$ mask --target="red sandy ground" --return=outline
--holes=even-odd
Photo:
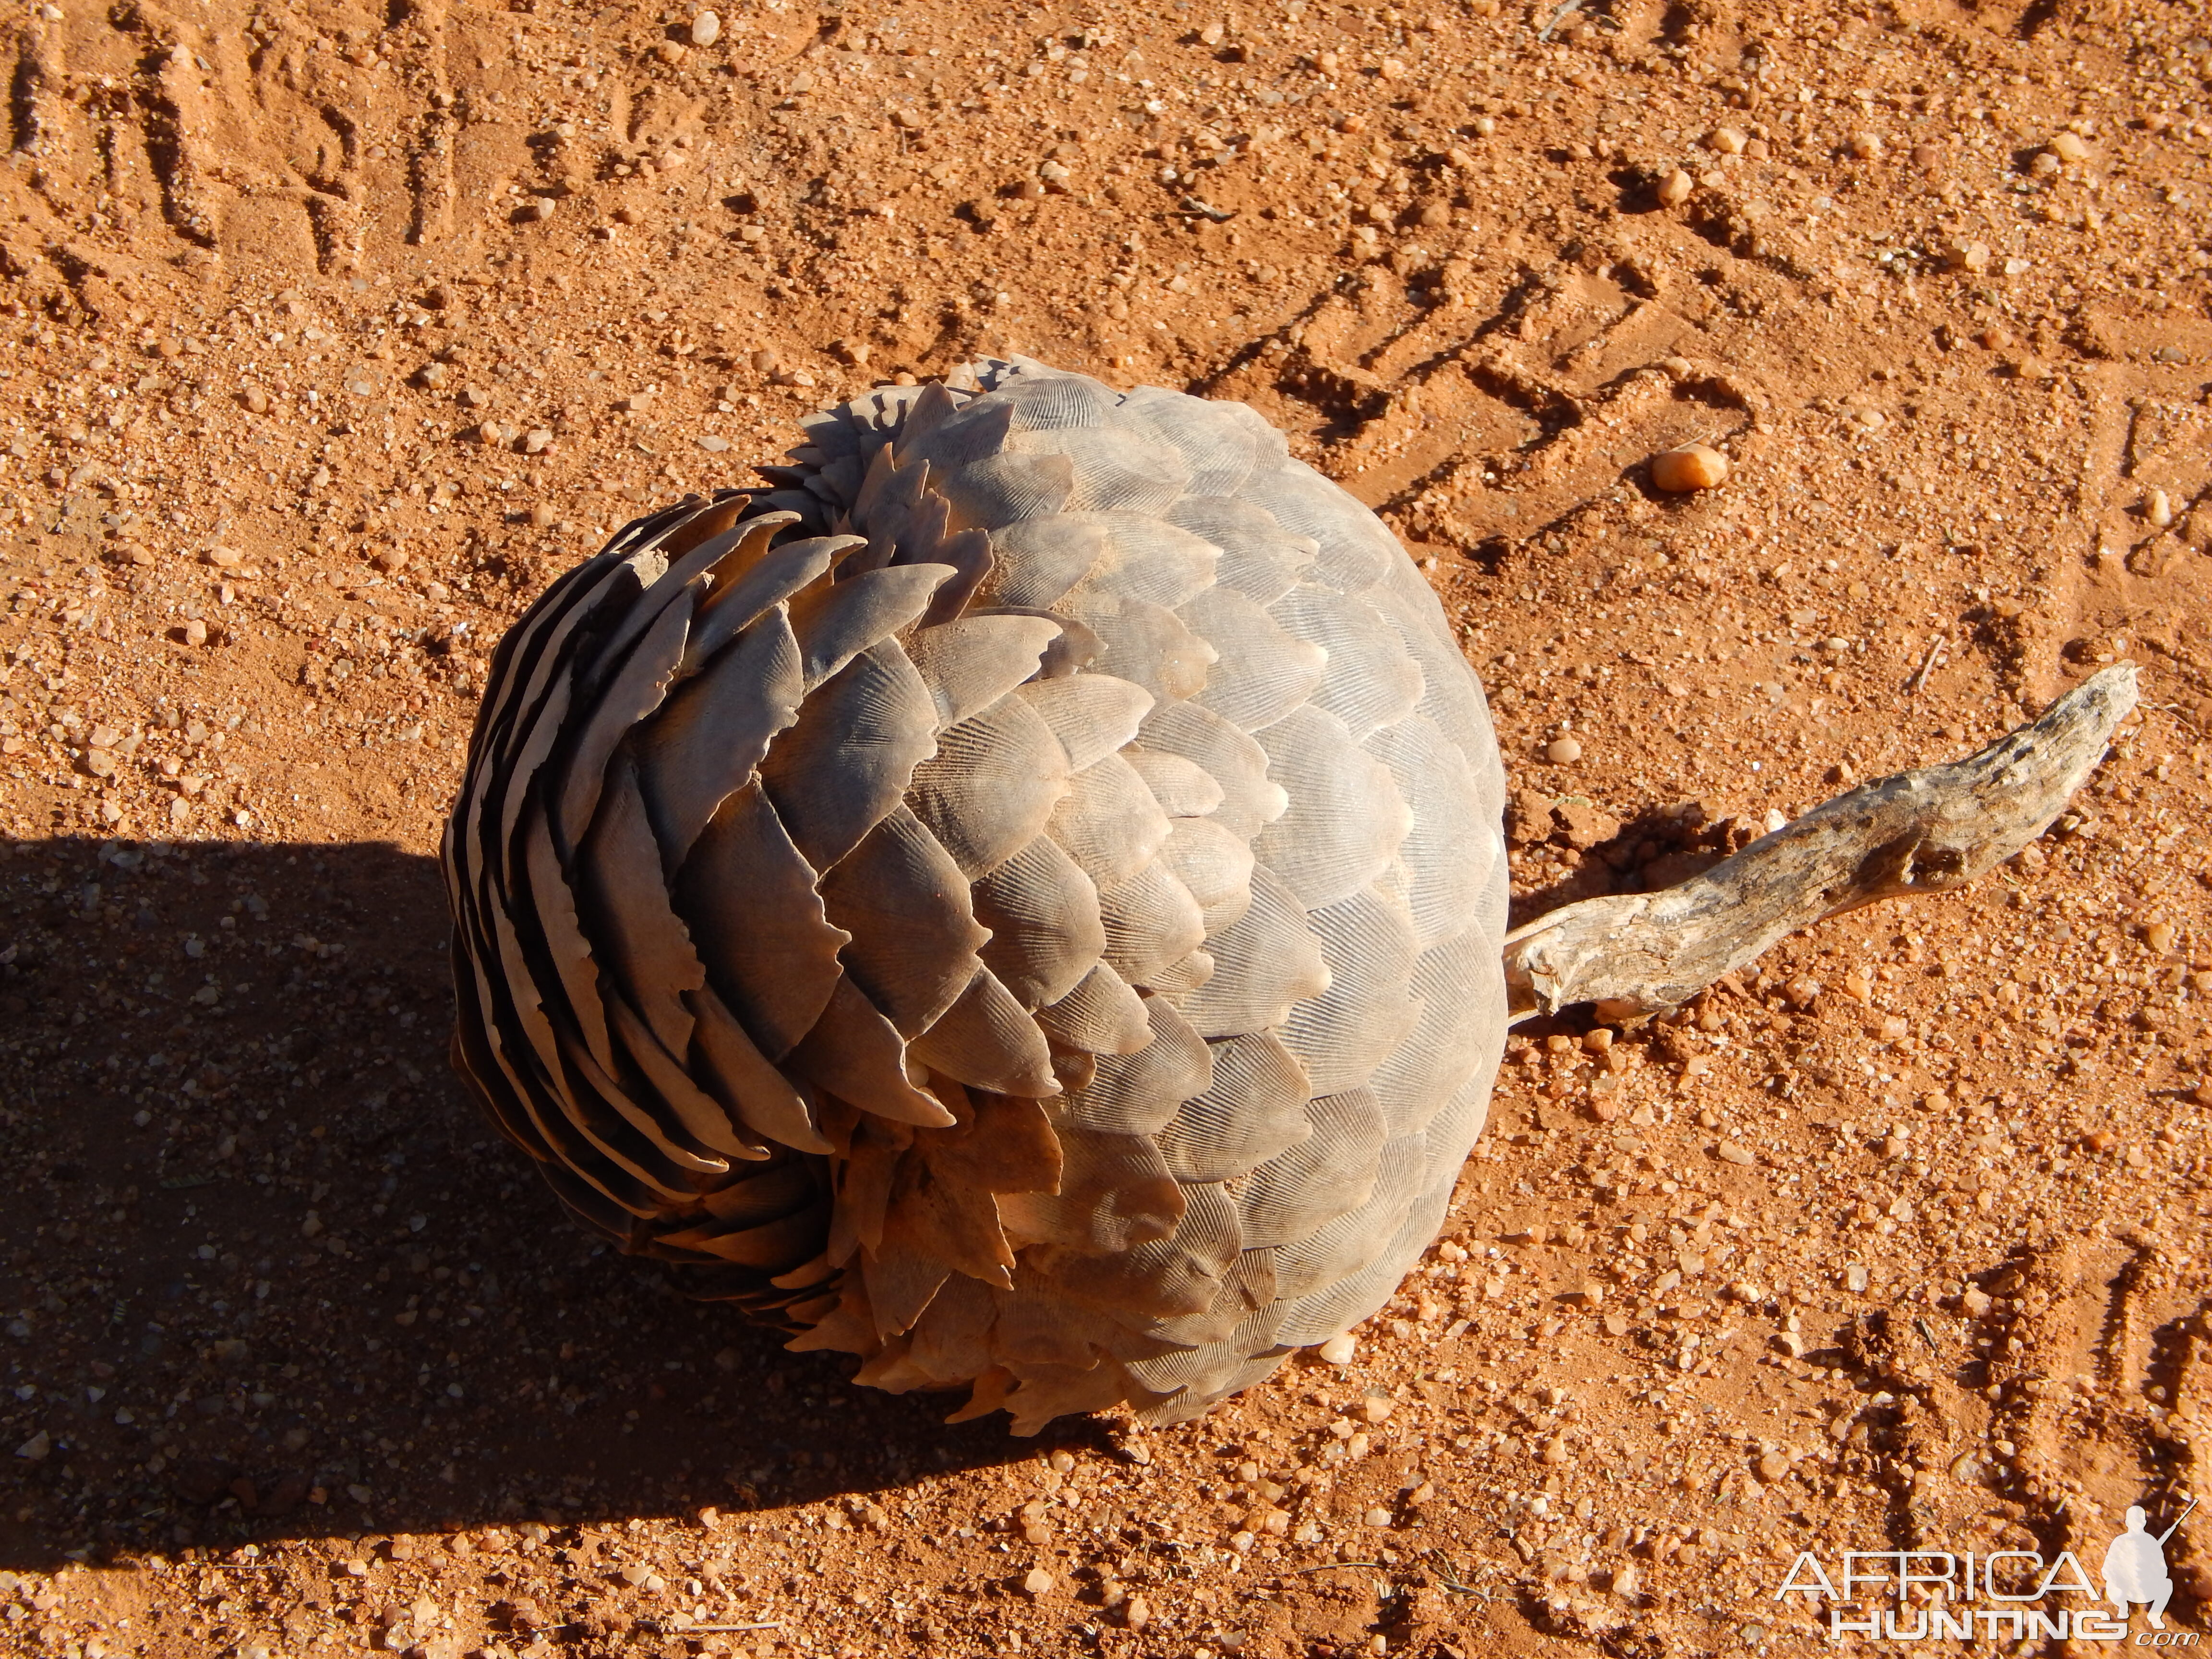
[[[2133,1502],[2162,1529],[2192,1494],[2205,1406],[2208,630],[2207,25],[2197,9],[2135,0],[1337,7],[739,3],[695,47],[689,11],[562,3],[123,3],[33,7],[7,27],[9,165],[0,171],[0,1651],[38,1655],[607,1654],[1813,1652],[1819,1608],[1773,1595],[1798,1553],[1911,1547],[2100,1554]],[[1104,376],[1250,400],[1407,538],[1492,690],[1512,775],[1520,910],[1681,873],[1856,779],[1962,751],[2110,660],[2141,665],[2144,708],[2057,831],[1963,897],[1865,911],[1793,940],[1678,1017],[1603,1036],[1574,1023],[1522,1028],[1445,1239],[1340,1367],[1305,1359],[1208,1419],[1165,1432],[1066,1419],[1034,1444],[846,1382],[583,1241],[447,1076],[442,906],[431,856],[489,643],[546,579],[649,504],[749,476],[808,408],[881,380],[1011,349]],[[1650,453],[1696,438],[1731,457],[1724,488],[1680,500],[1650,489]],[[2169,1544],[2181,1630],[2212,1589],[2204,1510]]]

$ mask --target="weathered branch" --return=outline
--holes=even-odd
[[[2102,672],[2053,704],[2040,719],[1964,759],[1870,782],[1824,804],[1698,877],[1659,892],[1595,898],[1553,910],[1510,933],[1504,945],[1510,1009],[1516,1020],[1583,1002],[1609,1002],[1638,1012],[1676,1006],[1788,934],[1825,918],[1885,898],[1960,888],[2044,832],[2104,756],[2110,734],[2137,703],[2135,670],[2123,665]]]

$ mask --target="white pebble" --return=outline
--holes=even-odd
[[[1357,1340],[1347,1333],[1339,1334],[1321,1344],[1316,1351],[1320,1358],[1331,1365],[1344,1366],[1351,1363],[1357,1350]]]
[[[1579,760],[1583,755],[1583,748],[1578,740],[1570,737],[1555,739],[1546,746],[1545,754],[1547,760],[1555,764],[1571,764]]]
[[[698,14],[693,20],[690,27],[690,38],[693,45],[703,47],[712,46],[719,40],[721,30],[721,22],[718,14],[711,9]]]
[[[2165,490],[2154,489],[2148,493],[2144,500],[2143,513],[2146,520],[2153,526],[2162,529],[2170,527],[2175,520],[2170,498]]]

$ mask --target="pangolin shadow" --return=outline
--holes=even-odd
[[[435,860],[388,844],[138,843],[63,838],[1,843],[0,1127],[17,1198],[0,1209],[1,1443],[16,1496],[0,1510],[0,1566],[52,1568],[72,1550],[106,1554],[297,1537],[435,1533],[477,1527],[753,1510],[892,1491],[931,1474],[1033,1457],[1048,1444],[1106,1443],[1103,1425],[1066,1418],[1035,1442],[1009,1437],[1002,1417],[946,1427],[961,1395],[895,1396],[847,1384],[849,1356],[784,1352],[778,1334],[678,1294],[658,1269],[584,1232],[467,1097],[447,1063],[452,1013],[444,891]]]

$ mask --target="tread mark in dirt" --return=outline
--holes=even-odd
[[[448,79],[447,9],[444,0],[419,0],[405,7],[405,17],[420,29],[428,43],[421,54],[431,88],[427,106],[420,110],[415,135],[406,146],[411,208],[407,240],[416,246],[441,243],[451,232],[454,198],[453,153],[457,125],[449,112],[453,100]]]
[[[2212,1349],[2212,1300],[2201,1301],[2193,1314],[2168,1321],[2152,1334],[2147,1376],[2153,1385],[2163,1390],[2166,1412],[2164,1420],[2153,1419],[2144,1472],[2150,1489],[2169,1495],[2185,1486],[2195,1490],[2201,1478],[2192,1473],[2201,1465],[2193,1428],[2207,1406],[2206,1360]],[[2168,1569],[2179,1569],[2197,1552],[2186,1528],[2167,1547]],[[2200,1598],[2205,1568],[2196,1564],[2185,1583],[2195,1581]],[[2175,1511],[2181,1506],[2168,1498],[2166,1507]]]
[[[305,203],[315,242],[320,274],[329,275],[345,256],[359,252],[362,246],[362,207],[357,179],[361,147],[358,124],[334,105],[325,104],[319,114],[339,141],[340,166],[335,170],[321,169],[307,177],[308,191]]]
[[[19,33],[19,58],[11,88],[11,111],[15,150],[37,159],[41,165],[30,179],[33,188],[52,204],[56,204],[57,173],[68,160],[69,131],[63,112],[66,103],[67,63],[64,45],[54,30],[33,25]]]
[[[148,155],[161,191],[163,214],[179,235],[211,250],[217,243],[216,219],[204,200],[202,169],[190,133],[195,106],[204,101],[191,78],[196,69],[190,50],[174,42],[156,52],[147,65],[148,84],[142,98]]]
[[[2138,1240],[2131,1240],[2132,1253],[2110,1282],[2110,1291],[2097,1342],[2096,1376],[2099,1382],[2116,1398],[2124,1398],[2133,1367],[2130,1360],[2138,1344],[2142,1291],[2154,1260],[2154,1247]]]
[[[1943,1449],[1954,1432],[1953,1415],[1938,1399],[1942,1384],[1923,1328],[1925,1322],[1899,1309],[1880,1310],[1857,1319],[1842,1331],[1842,1348],[1853,1367],[1895,1396],[1887,1407],[1869,1407],[1863,1414],[1868,1454],[1880,1458],[1875,1478],[1889,1495],[1887,1518],[1892,1545],[1903,1549],[1923,1548],[1936,1534],[1933,1499],[1914,1472],[1942,1468],[1948,1460]]]
[[[1194,384],[1212,395],[1242,396],[1331,447],[1327,470],[1412,539],[1456,546],[1478,562],[1493,566],[1519,544],[1559,533],[1633,480],[1649,453],[1684,441],[1726,440],[1759,417],[1766,400],[1729,374],[1709,368],[1662,372],[1657,365],[1698,329],[1661,302],[1577,266],[1563,275],[1526,270],[1478,317],[1455,295],[1442,302],[1387,274],[1317,295],[1268,340],[1244,347]]]
[[[35,155],[42,153],[51,135],[40,108],[42,94],[49,78],[40,42],[34,37],[21,44],[10,82],[9,96],[10,148],[18,154]]]
[[[2130,1357],[2141,1340],[2142,1304],[2158,1262],[2156,1246],[2130,1237],[2128,1255],[2106,1279],[2083,1265],[2072,1243],[2032,1246],[1996,1275],[1990,1288],[2009,1299],[2012,1313],[1990,1354],[1990,1381],[2002,1393],[1992,1426],[2020,1448],[2012,1474],[2013,1494],[2030,1512],[2022,1522],[2039,1537],[2045,1556],[2099,1545],[2102,1522],[2087,1522],[2073,1507],[2065,1454],[2086,1441],[2081,1427],[2063,1421],[2069,1404],[2089,1419],[2090,1440],[2132,1447],[2154,1486],[2169,1481],[2141,1406],[2140,1379]],[[2085,1399],[2068,1382],[2086,1364],[2096,1389]],[[2103,1290],[2094,1334],[2084,1335],[2087,1305]],[[2152,1334],[2148,1360],[2159,1366],[2160,1338]]]

